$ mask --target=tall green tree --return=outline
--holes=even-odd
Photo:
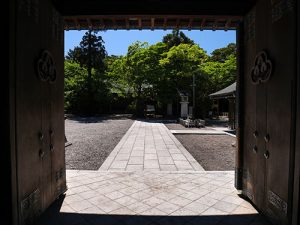
[[[194,41],[189,38],[181,31],[177,30],[173,30],[171,34],[168,34],[164,36],[162,42],[166,44],[167,45],[169,49],[174,46],[178,46],[180,44],[188,44],[193,45],[194,43]]]
[[[77,63],[73,61],[69,60],[65,60],[65,96],[65,110],[69,113],[73,113],[89,115],[98,113],[102,113],[107,111],[108,106],[109,96],[107,88],[107,80],[103,78],[103,74],[100,75],[95,69],[92,69],[91,74],[91,86],[88,85],[87,73],[87,69],[81,66]]]
[[[236,56],[236,50],[237,52],[236,44],[234,43],[230,43],[225,47],[214,50],[211,55],[210,60],[210,61],[221,62],[225,62],[229,57],[233,55],[235,58]]]
[[[81,92],[82,96],[87,95],[86,101],[84,104],[88,106],[82,106],[86,112],[90,111],[90,113],[95,112],[95,106],[97,99],[101,97],[97,96],[99,93],[99,89],[100,85],[103,90],[106,90],[104,78],[105,64],[104,62],[107,55],[107,53],[105,49],[104,42],[101,36],[97,35],[98,31],[88,30],[83,36],[79,46],[77,46],[72,50],[69,51],[66,57],[66,59],[72,62],[76,63],[86,71],[86,76],[81,76],[85,78],[84,86],[85,92]],[[83,101],[77,101],[79,102],[83,104]],[[78,99],[82,99],[79,96]],[[68,70],[68,67],[65,68]],[[98,85],[97,87],[94,85]]]
[[[83,36],[79,46],[76,46],[73,50],[69,50],[68,55],[67,53],[66,59],[68,59],[78,63],[82,66],[87,67],[88,77],[87,79],[90,80],[91,78],[91,73],[92,67],[100,72],[104,72],[104,60],[107,55],[102,37],[97,35],[98,31],[90,30],[88,30]]]
[[[182,90],[186,89],[187,87],[191,85],[191,79],[194,74],[199,74],[200,68],[203,63],[207,60],[207,56],[204,50],[197,45],[181,44],[177,46],[173,46],[168,52],[163,53],[163,57],[160,61],[160,65],[165,69],[166,76],[168,76],[170,80],[177,89]]]

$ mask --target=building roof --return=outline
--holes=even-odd
[[[234,82],[234,83],[227,87],[223,89],[209,95],[211,99],[228,98],[233,98],[235,97],[236,89],[236,82]]]

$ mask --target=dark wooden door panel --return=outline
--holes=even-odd
[[[254,37],[255,46],[245,45],[245,100],[244,163],[245,169],[252,175],[245,183],[247,188],[253,191],[253,201],[257,207],[267,215],[276,224],[289,224],[290,212],[292,200],[291,193],[293,162],[294,149],[292,143],[293,133],[293,129],[295,121],[293,113],[295,109],[293,101],[296,96],[295,88],[296,68],[294,57],[296,53],[295,45],[296,41],[296,30],[294,29],[296,20],[293,10],[290,8],[280,14],[272,13],[277,6],[275,2],[260,0],[255,7],[255,39]],[[267,79],[260,83],[252,84],[250,80],[246,80],[253,65],[255,56],[261,51],[265,51],[269,61],[272,65],[272,71],[271,78]],[[257,137],[255,141],[250,137],[253,124],[253,120],[255,120],[255,129],[257,132]],[[253,155],[249,154],[249,148],[255,143],[257,153]],[[252,111],[248,105],[251,103],[255,109],[254,116],[250,118]],[[255,54],[250,49],[255,48]]]
[[[59,33],[56,37],[51,44],[50,48],[52,49],[52,55],[55,60],[56,68],[57,75],[56,80],[50,87],[50,93],[49,95],[51,100],[50,104],[50,108],[51,116],[49,122],[50,135],[51,145],[54,147],[51,153],[52,161],[52,186],[53,196],[58,196],[66,190],[65,158],[65,137],[64,130],[65,132],[64,123],[64,34],[62,21],[62,17],[55,11],[56,16],[57,20],[57,25]]]
[[[18,12],[17,23],[17,36],[23,38],[17,38],[16,69],[16,144],[18,187],[18,204],[21,220],[31,222],[38,214],[42,203],[41,182],[41,178],[42,168],[39,153],[43,146],[44,137],[42,135],[42,131],[44,127],[41,118],[43,113],[42,106],[42,88],[35,72],[34,61],[39,53],[40,43],[39,36],[33,35],[39,27],[35,21],[34,16],[29,16],[26,8],[20,7]],[[35,43],[36,47],[32,48],[32,43]],[[33,203],[29,199],[36,199]]]
[[[246,196],[252,201],[254,201],[255,186],[256,168],[256,154],[255,149],[257,144],[256,139],[253,134],[256,130],[256,88],[251,82],[249,74],[251,67],[253,59],[256,53],[256,44],[254,39],[248,40],[245,37],[245,58],[243,78],[244,82],[244,118],[244,139],[243,146],[244,152],[243,159],[244,157],[243,184],[243,191]],[[247,32],[247,30],[244,31]]]
[[[62,20],[57,12],[53,8],[51,1],[20,1],[17,13],[17,36],[23,38],[17,38],[16,49],[16,86],[16,134],[18,194],[18,205],[20,213],[20,224],[32,224],[35,220],[65,189],[65,168],[64,145],[64,116],[63,89],[64,85],[63,66],[64,61],[63,36]],[[57,80],[51,82],[38,76],[38,72],[42,67],[38,67],[39,63],[45,62],[45,54],[40,54],[46,50],[46,56],[51,58],[56,72]],[[55,151],[50,151],[53,144]]]
[[[274,69],[272,77],[267,84],[268,91],[267,102],[267,132],[265,135],[269,135],[269,141],[267,141],[266,145],[270,155],[267,161],[267,183],[266,190],[268,202],[267,208],[283,223],[288,224],[288,206],[289,182],[290,166],[293,164],[290,162],[291,146],[291,139],[292,135],[291,131],[292,125],[292,99],[295,97],[293,91],[293,83],[296,72],[296,68],[295,61],[288,56],[293,56],[296,54],[295,43],[295,29],[287,29],[283,34],[282,27],[294,27],[294,17],[290,15],[272,23],[269,27],[270,31],[268,31],[274,35],[269,36],[269,43],[271,51],[270,55],[273,59]]]

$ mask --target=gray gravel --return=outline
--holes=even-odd
[[[134,121],[128,118],[116,117],[73,117],[65,120],[65,129],[67,140],[73,144],[67,147],[66,148],[66,168],[69,169],[92,170],[98,170],[107,157],[118,143],[130,127]]]
[[[188,134],[184,135],[174,135],[190,153],[201,165],[205,170],[214,171],[234,170],[235,154],[235,148],[231,146],[235,141],[235,137],[230,136],[226,135],[201,135]]]

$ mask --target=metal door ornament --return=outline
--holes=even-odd
[[[56,70],[53,58],[50,52],[46,50],[43,50],[37,62],[37,74],[40,80],[45,82],[54,83],[56,79]]]
[[[262,51],[258,53],[255,58],[254,65],[251,70],[251,80],[254,85],[266,82],[270,79],[272,71],[273,65],[272,67],[272,63],[269,59],[266,52],[264,51]]]

